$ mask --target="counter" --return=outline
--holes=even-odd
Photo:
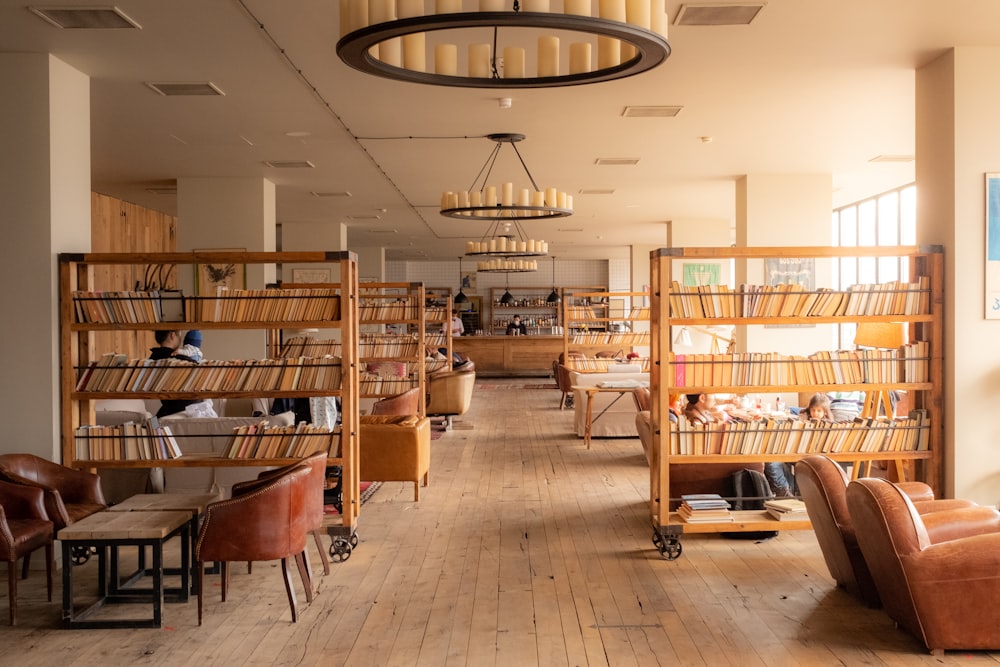
[[[453,350],[475,362],[477,374],[485,376],[550,376],[552,372],[552,362],[558,359],[564,348],[564,338],[560,335],[542,335],[512,336],[501,335],[497,336],[461,336],[452,339]],[[603,348],[588,348],[588,354],[594,354]],[[621,347],[612,347],[607,349],[614,352]]]

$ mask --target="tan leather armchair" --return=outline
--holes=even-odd
[[[107,507],[97,475],[64,466],[31,454],[15,453],[0,455],[0,478],[12,483],[38,487],[44,491],[44,501],[48,519],[52,521],[56,532],[77,520],[103,510]]]
[[[419,387],[414,387],[395,396],[388,397],[377,401],[372,405],[371,412],[372,415],[416,415],[421,414],[420,404],[421,392]]]
[[[830,574],[838,586],[859,597],[869,606],[877,607],[880,603],[877,587],[857,541],[855,525],[847,506],[846,493],[849,479],[843,469],[829,457],[817,455],[804,458],[796,464],[796,480]],[[931,542],[939,542],[973,532],[989,532],[1000,515],[991,508],[977,506],[972,501],[961,499],[934,500],[931,487],[919,482],[901,482],[896,486],[913,501],[918,512],[925,515],[944,513],[939,517],[927,518]],[[962,510],[958,515],[950,515],[949,510]]]
[[[17,575],[16,560],[24,557],[22,578],[26,578],[30,554],[41,547],[45,547],[48,602],[52,601],[53,577],[53,523],[48,519],[44,504],[44,492],[39,488],[0,481],[0,549],[7,563],[9,612],[10,625],[15,625],[17,620]]]
[[[403,416],[373,415],[361,417],[359,446],[360,452],[359,474],[361,479],[368,481],[412,481],[414,485],[414,501],[418,501],[420,481],[426,487],[429,482],[430,450],[430,418],[413,415]]]
[[[319,554],[325,576],[330,573],[330,561],[322,541],[322,531],[325,516],[323,494],[326,478],[327,452],[317,452],[291,465],[259,473],[256,480],[235,483],[232,488],[232,496],[245,495],[263,486],[300,465],[308,465],[311,472],[309,483],[311,488],[307,497],[309,504],[307,511],[310,518],[309,531],[312,535]],[[307,568],[308,580],[303,580],[307,601],[312,602],[314,588],[307,561]],[[248,561],[248,574],[252,571],[252,561]]]
[[[569,406],[572,393],[572,387],[570,379],[570,371],[564,364],[558,361],[553,361],[553,373],[557,386],[561,393],[559,409],[562,410]]]
[[[476,377],[475,371],[450,371],[431,374],[428,378],[428,391],[429,397],[426,412],[428,416],[443,416],[445,420],[445,430],[451,430],[453,417],[467,413],[470,406]]]
[[[202,623],[204,590],[204,562],[215,561],[222,563],[221,601],[226,602],[229,580],[228,562],[281,560],[283,577],[293,622],[297,621],[296,601],[288,560],[294,558],[304,581],[305,556],[304,551],[312,519],[309,514],[312,471],[308,465],[298,465],[260,487],[242,495],[208,505],[196,544],[196,574],[198,586],[198,623]]]
[[[858,542],[871,571],[886,612],[898,625],[923,642],[930,652],[941,655],[945,649],[978,650],[1000,650],[1000,608],[996,605],[1000,595],[1000,533],[977,534],[935,543],[926,524],[933,517],[938,520],[950,518],[963,510],[920,515],[914,505],[900,488],[883,479],[867,478],[851,482],[846,491],[847,505],[854,522]]]

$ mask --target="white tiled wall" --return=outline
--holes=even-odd
[[[592,287],[608,286],[612,289],[623,290],[628,289],[629,271],[628,260],[557,260],[555,262],[555,286]],[[450,261],[428,262],[414,261],[386,261],[386,282],[423,282],[426,287],[450,287],[454,293],[458,291],[459,277],[459,260]],[[507,278],[511,287],[551,287],[553,272],[551,259],[538,259],[539,267],[538,272],[505,274],[497,273],[475,273],[475,259],[462,260],[462,272],[474,274],[475,289],[465,290],[467,294],[489,297],[490,287],[505,288]]]

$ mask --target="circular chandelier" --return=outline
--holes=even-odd
[[[511,273],[534,272],[538,270],[537,260],[533,260],[512,258],[495,258],[477,263],[477,272],[490,273]]]
[[[522,0],[513,0],[510,8],[504,7],[509,0],[434,0],[434,13],[427,14],[425,0],[341,0],[341,37],[336,46],[337,55],[349,66],[366,73],[399,81],[460,87],[497,88],[537,88],[587,84],[626,78],[659,66],[672,52],[666,38],[668,21],[663,0]]]
[[[442,193],[440,215],[454,219],[508,221],[515,223],[520,220],[546,220],[572,215],[572,196],[553,187],[543,190],[538,187],[515,144],[525,139],[524,134],[508,133],[494,133],[486,136],[496,144],[468,190],[458,191],[447,191]],[[494,185],[486,185],[503,145],[509,145],[516,155],[533,189],[521,188],[516,196],[512,182],[503,183],[499,189]]]

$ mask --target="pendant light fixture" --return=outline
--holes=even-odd
[[[509,290],[509,272],[506,277],[506,285],[505,292],[502,296],[500,300],[500,304],[505,306],[509,306],[513,303],[514,299]]]
[[[463,293],[463,287],[462,256],[459,256],[459,282],[460,288],[458,293],[455,297],[454,302],[456,304],[467,303],[469,300],[467,296]]]
[[[556,286],[555,275],[555,258],[556,257],[552,256],[552,291],[546,299],[546,303],[553,304],[559,303],[560,299]]]

